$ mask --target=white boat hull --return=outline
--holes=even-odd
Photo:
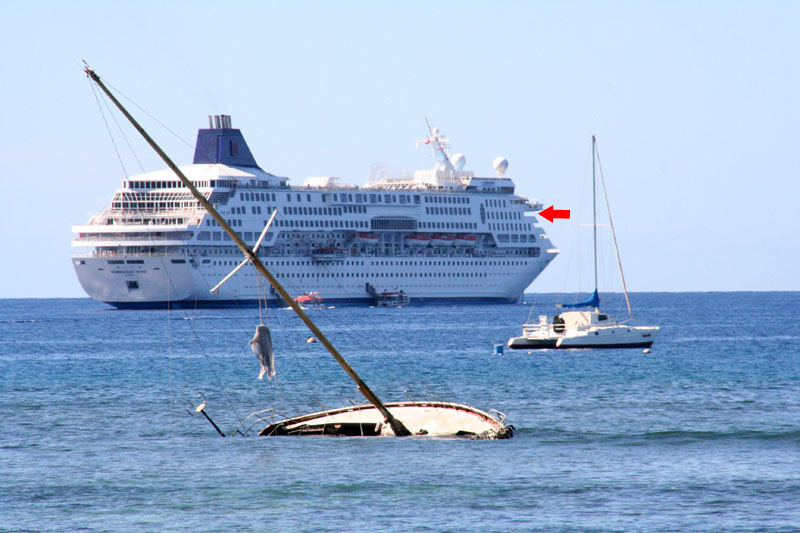
[[[584,335],[565,336],[556,341],[556,348],[642,348],[649,347],[653,344],[658,328],[654,327],[641,328],[637,327],[616,326],[607,328],[599,328]]]
[[[616,326],[607,328],[598,328],[592,331],[563,336],[553,335],[525,335],[509,339],[507,346],[514,349],[547,349],[556,348],[560,349],[583,348],[646,348],[652,346],[659,327],[634,327]]]
[[[407,402],[390,402],[385,404],[388,410],[415,436],[442,437],[462,437],[484,439],[509,438],[513,435],[513,426],[505,426],[501,417],[496,418],[489,414],[466,405],[444,402],[409,401]],[[367,404],[320,412],[292,418],[269,425],[260,432],[260,436],[305,435],[354,436],[394,436],[380,412],[372,405]]]
[[[465,257],[446,265],[424,265],[425,257],[408,256],[391,258],[394,264],[391,273],[387,273],[386,258],[348,258],[342,262],[321,264],[307,260],[298,265],[297,257],[283,256],[262,257],[266,266],[293,295],[315,290],[326,302],[368,304],[374,302],[374,296],[365,290],[367,282],[379,292],[393,291],[400,287],[414,303],[449,302],[494,303],[512,303],[518,301],[523,292],[547,265],[552,255],[511,260],[507,258]],[[108,257],[77,253],[73,258],[74,267],[81,285],[90,297],[121,308],[179,306],[204,306],[255,305],[259,299],[257,273],[252,267],[246,267],[213,294],[208,292],[240,262],[240,256],[231,254],[220,256],[191,256],[180,255]],[[277,302],[277,295],[269,293],[268,298]]]

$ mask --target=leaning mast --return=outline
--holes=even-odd
[[[359,390],[365,397],[383,416],[392,429],[396,436],[410,436],[410,432],[399,420],[395,418],[327,338],[278,281],[266,268],[257,256],[210,203],[197,189],[179,168],[155,142],[103,83],[98,75],[87,65],[84,70],[89,78],[97,84],[180,180],[190,191],[206,211],[210,214],[261,274],[296,313],[356,384]]]

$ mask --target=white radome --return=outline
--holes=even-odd
[[[500,157],[495,158],[493,162],[493,166],[498,175],[499,176],[503,176],[508,167],[508,160],[504,157],[500,156]]]
[[[466,163],[466,158],[462,153],[457,153],[452,156],[451,161],[456,170],[462,171]]]

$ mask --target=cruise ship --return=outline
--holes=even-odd
[[[385,292],[402,291],[412,304],[438,302],[513,303],[558,253],[536,221],[535,213],[543,208],[538,201],[516,195],[513,181],[505,176],[509,161],[499,156],[494,162],[495,177],[479,177],[464,169],[466,158],[461,154],[449,154],[448,139],[427,123],[427,136],[417,144],[430,146],[437,159],[434,168],[390,176],[386,169],[376,169],[362,187],[345,184],[336,177],[310,177],[300,186],[291,186],[288,179],[261,170],[239,129],[234,129],[229,115],[209,116],[209,126],[198,131],[193,163],[179,168],[252,247],[259,238],[274,212],[278,211],[258,250],[259,257],[289,291],[299,294],[314,292],[327,303],[373,303]],[[215,292],[209,291],[244,259],[240,251],[169,168],[126,178],[107,207],[84,224],[73,226],[73,264],[81,285],[90,297],[119,308],[199,307],[249,305],[265,299],[281,304],[251,266],[243,269]]]

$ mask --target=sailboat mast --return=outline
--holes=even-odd
[[[596,168],[595,170],[596,162],[596,138],[593,134],[592,139],[592,165],[593,211],[593,245],[594,267],[594,276],[595,294],[598,289],[598,278],[597,255],[597,220],[596,197]]]
[[[254,252],[246,244],[237,233],[198,190],[176,165],[128,112],[103,83],[98,75],[88,66],[84,69],[88,77],[97,84],[174,173],[208,213],[213,217],[256,268],[262,274],[332,355],[335,359],[356,384],[359,390],[374,407],[380,412],[392,429],[396,436],[410,436],[410,432],[400,421],[395,418],[332,344],[277,280],[266,268]]]
[[[633,319],[632,311],[623,270],[612,216],[603,172],[599,154],[596,157],[599,168],[606,206],[609,218],[609,222],[611,229],[619,271],[627,307],[630,319]]]

